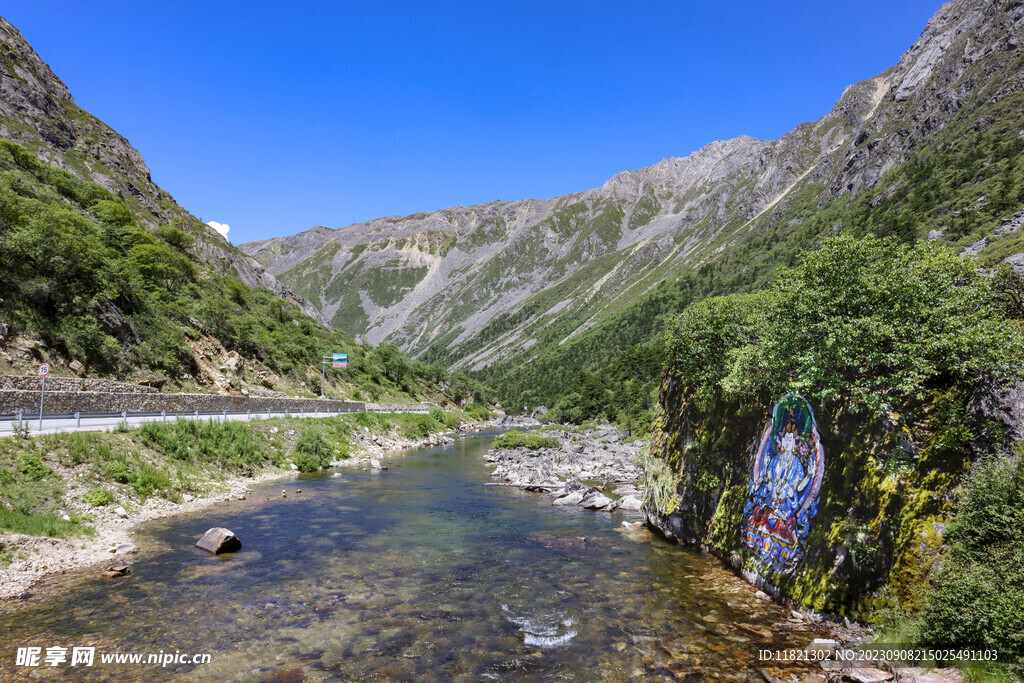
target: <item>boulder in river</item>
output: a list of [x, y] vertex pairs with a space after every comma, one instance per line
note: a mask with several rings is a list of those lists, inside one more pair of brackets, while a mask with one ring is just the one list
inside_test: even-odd
[[103, 572], [101, 576], [108, 578], [113, 578], [125, 575], [131, 572], [130, 566], [124, 565], [120, 565], [116, 566], [112, 566], [108, 567], [107, 571]]
[[195, 545], [214, 554], [219, 554], [227, 552], [236, 552], [241, 549], [241, 542], [233, 532], [225, 528], [220, 527], [209, 529]]
[[582, 500], [581, 505], [588, 509], [605, 509], [614, 502], [614, 501], [603, 494], [595, 490], [593, 490]]

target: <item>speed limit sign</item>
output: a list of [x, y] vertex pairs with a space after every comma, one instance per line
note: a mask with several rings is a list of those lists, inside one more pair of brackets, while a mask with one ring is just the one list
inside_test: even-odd
[[47, 376], [50, 370], [49, 365], [44, 363], [39, 365], [37, 369], [38, 375], [42, 377]]

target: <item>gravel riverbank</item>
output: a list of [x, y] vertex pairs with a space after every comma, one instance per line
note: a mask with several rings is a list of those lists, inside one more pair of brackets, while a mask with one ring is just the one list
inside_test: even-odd
[[545, 429], [540, 434], [556, 438], [558, 447], [533, 449], [523, 448], [491, 450], [484, 459], [496, 466], [492, 474], [501, 484], [550, 493], [553, 505], [573, 505], [596, 510], [639, 510], [643, 496], [642, 471], [637, 461], [645, 442], [623, 435], [614, 426], [604, 425], [589, 429], [575, 428]]

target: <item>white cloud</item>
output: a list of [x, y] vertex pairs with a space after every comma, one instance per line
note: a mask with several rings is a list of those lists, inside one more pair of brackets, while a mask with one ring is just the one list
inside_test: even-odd
[[215, 221], [210, 221], [206, 224], [217, 232], [221, 234], [225, 239], [228, 239], [228, 233], [230, 229], [230, 225], [219, 223]]

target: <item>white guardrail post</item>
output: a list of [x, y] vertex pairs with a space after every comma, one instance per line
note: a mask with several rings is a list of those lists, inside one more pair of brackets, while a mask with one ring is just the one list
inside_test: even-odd
[[76, 428], [80, 428], [81, 426], [81, 413], [76, 411], [75, 415], [76, 423]]
[[167, 421], [167, 417], [166, 410], [162, 410], [161, 413], [162, 420], [165, 424]]

